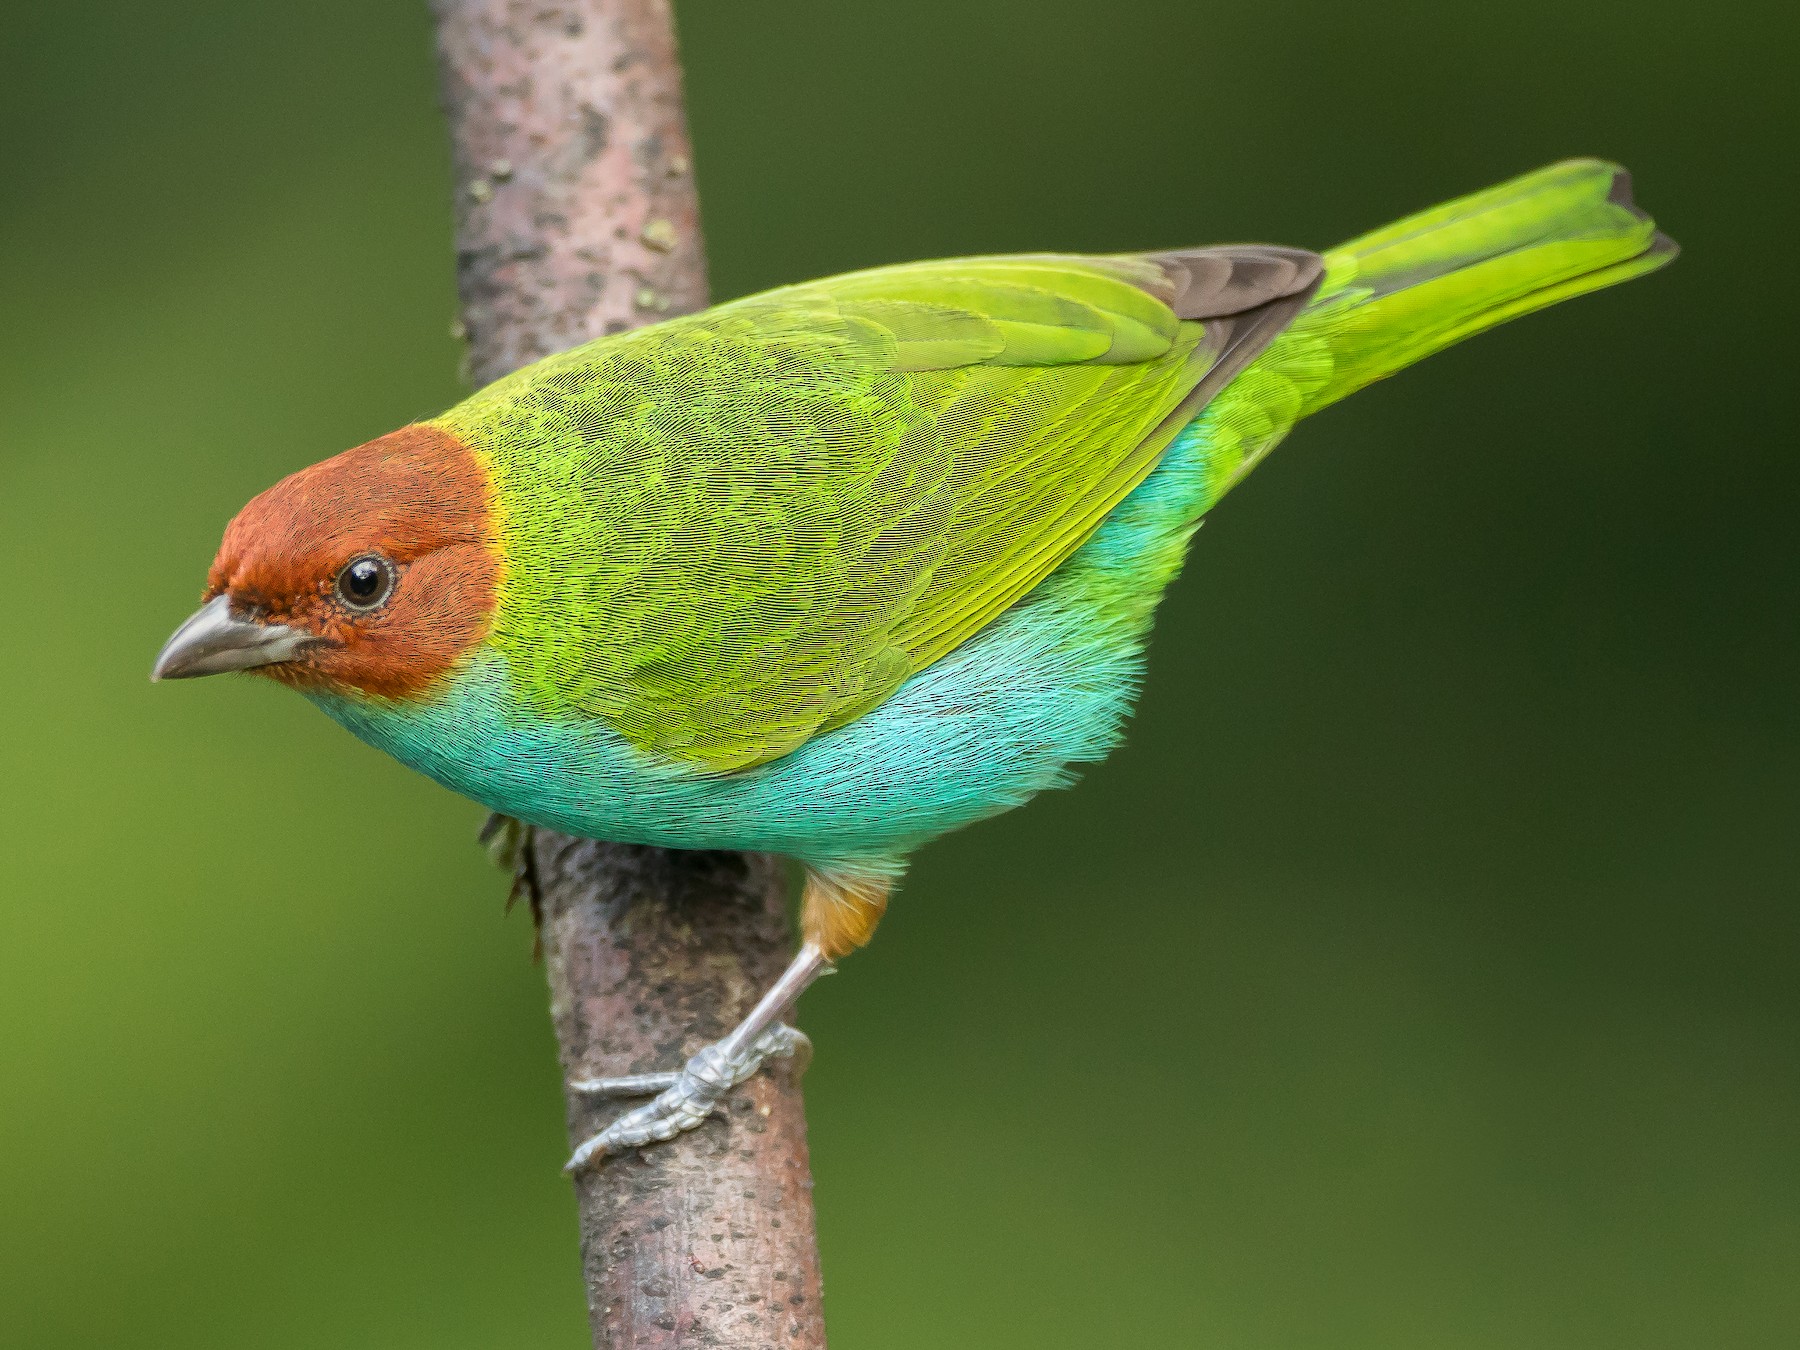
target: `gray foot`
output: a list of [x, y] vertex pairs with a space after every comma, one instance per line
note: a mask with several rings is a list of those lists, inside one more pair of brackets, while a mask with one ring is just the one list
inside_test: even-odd
[[752, 1076], [768, 1057], [793, 1057], [802, 1073], [811, 1056], [811, 1042], [802, 1032], [778, 1023], [741, 1051], [732, 1052], [729, 1038], [700, 1049], [680, 1071], [575, 1081], [572, 1090], [606, 1097], [656, 1095], [653, 1101], [628, 1112], [579, 1145], [564, 1169], [572, 1173], [594, 1161], [651, 1143], [666, 1141], [706, 1121], [732, 1090]]

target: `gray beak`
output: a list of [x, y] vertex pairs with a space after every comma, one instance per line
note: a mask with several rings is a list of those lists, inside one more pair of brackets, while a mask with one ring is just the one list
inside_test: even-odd
[[205, 605], [178, 628], [161, 650], [152, 671], [151, 681], [194, 677], [255, 668], [290, 660], [311, 641], [308, 635], [287, 626], [241, 618], [231, 612], [229, 596], [222, 594]]

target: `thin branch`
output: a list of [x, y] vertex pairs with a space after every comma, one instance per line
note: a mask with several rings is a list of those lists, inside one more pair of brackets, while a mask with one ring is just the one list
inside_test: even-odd
[[[458, 278], [473, 378], [484, 383], [541, 356], [590, 338], [702, 307], [706, 294], [703, 250], [671, 14], [665, 0], [434, 0], [443, 89], [455, 156]], [[825, 1345], [804, 1116], [799, 1088], [786, 1062], [756, 1075], [732, 1097], [727, 1118], [633, 1157], [617, 1158], [576, 1178], [584, 1272], [596, 1346], [614, 1350], [712, 1346], [814, 1350]], [[669, 1069], [744, 1016], [790, 955], [783, 871], [772, 859], [599, 844], [540, 832], [535, 842], [552, 1013], [566, 1079]], [[618, 1106], [569, 1098], [570, 1141], [584, 1139]]]

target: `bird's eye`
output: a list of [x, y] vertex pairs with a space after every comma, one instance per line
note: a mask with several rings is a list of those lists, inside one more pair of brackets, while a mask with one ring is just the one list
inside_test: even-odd
[[335, 588], [339, 597], [351, 608], [363, 611], [373, 610], [385, 602], [392, 592], [396, 579], [395, 568], [389, 560], [379, 555], [365, 555], [348, 562], [338, 574]]

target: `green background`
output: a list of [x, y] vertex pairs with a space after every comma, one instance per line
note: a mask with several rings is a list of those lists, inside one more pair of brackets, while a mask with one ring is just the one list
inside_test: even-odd
[[[1794, 37], [1787, 3], [1020, 3], [688, 3], [679, 10], [716, 295], [912, 256], [1040, 248], [1115, 249], [1253, 237], [1318, 246], [1569, 153], [1618, 157], [1686, 256], [1668, 273], [1510, 325], [1308, 423], [1209, 524], [1163, 614], [1131, 743], [1081, 786], [926, 851], [873, 947], [806, 1002], [820, 1057], [807, 1082], [832, 1332], [845, 1348], [1197, 1346], [1253, 1350], [1640, 1350], [1792, 1346], [1800, 1335], [1800, 1103], [1796, 566]], [[0, 918], [0, 1344], [10, 1347], [571, 1347], [585, 1341], [555, 1058], [528, 929], [471, 838], [481, 813], [357, 744], [289, 694], [248, 680], [150, 687], [150, 657], [194, 601], [223, 522], [274, 478], [457, 398], [446, 153], [423, 3], [65, 0], [9, 13], [0, 108]]]

